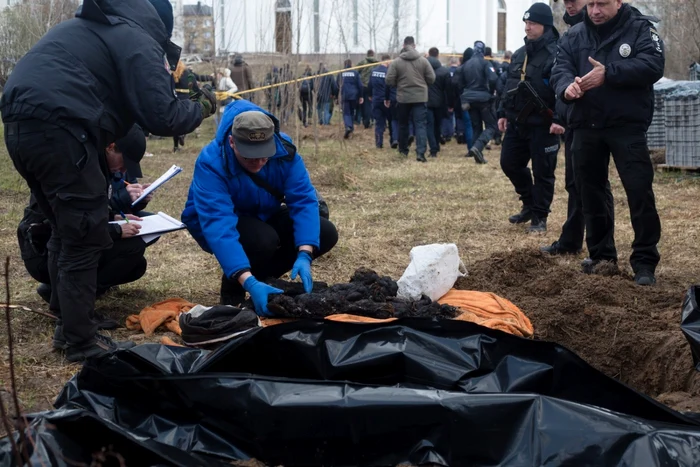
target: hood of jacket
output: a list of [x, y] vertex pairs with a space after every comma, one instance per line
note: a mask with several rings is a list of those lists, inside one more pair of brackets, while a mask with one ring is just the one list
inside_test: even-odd
[[[221, 149], [222, 156], [228, 158], [235, 158], [228, 142], [228, 137], [231, 133], [232, 124], [236, 116], [243, 112], [250, 111], [259, 111], [264, 113], [273, 121], [275, 130], [274, 136], [276, 144], [277, 151], [272, 158], [286, 157], [296, 154], [296, 149], [288, 135], [280, 132], [280, 125], [278, 120], [274, 115], [252, 103], [244, 99], [234, 101], [226, 107], [217, 131], [215, 141]], [[234, 167], [239, 167], [237, 163], [231, 164], [227, 160], [225, 163], [231, 170]]]
[[371, 57], [367, 56], [366, 58], [365, 56], [365, 61], [367, 64], [372, 63], [377, 63], [378, 61], [379, 60], [375, 57]]
[[412, 48], [405, 48], [407, 49], [403, 49], [399, 56], [401, 58], [405, 60], [412, 61], [416, 60], [421, 57], [421, 55], [416, 49]]
[[442, 64], [438, 58], [429, 56], [427, 59], [430, 64], [434, 70], [436, 70], [441, 67], [442, 67]]
[[142, 0], [84, 0], [83, 3], [76, 12], [76, 17], [95, 22], [105, 24], [115, 25], [122, 22], [133, 23], [139, 26], [159, 44], [163, 46], [168, 43], [169, 39], [166, 29], [156, 10], [148, 1]]
[[584, 20], [585, 10], [586, 9], [582, 9], [578, 14], [572, 16], [567, 13], [564, 14], [563, 19], [564, 22], [571, 27], [582, 22]]

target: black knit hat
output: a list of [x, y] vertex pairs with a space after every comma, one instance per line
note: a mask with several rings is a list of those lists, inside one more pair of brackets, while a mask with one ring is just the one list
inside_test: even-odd
[[542, 3], [535, 3], [526, 11], [523, 17], [523, 21], [529, 21], [541, 24], [545, 26], [553, 26], [553, 14], [551, 9], [548, 4]]

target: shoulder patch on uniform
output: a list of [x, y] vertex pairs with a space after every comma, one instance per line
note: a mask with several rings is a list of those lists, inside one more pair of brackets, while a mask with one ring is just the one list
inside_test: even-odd
[[657, 52], [662, 53], [663, 51], [660, 37], [656, 29], [652, 27], [651, 29], [650, 27], [650, 33], [652, 41]]

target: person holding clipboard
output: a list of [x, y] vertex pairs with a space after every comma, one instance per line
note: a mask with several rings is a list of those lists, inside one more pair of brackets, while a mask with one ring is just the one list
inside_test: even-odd
[[[132, 201], [138, 198], [143, 188], [137, 182], [136, 177], [142, 176], [139, 162], [146, 151], [146, 138], [141, 128], [134, 126], [127, 136], [110, 145], [106, 150], [107, 159], [112, 171], [112, 196], [110, 200], [110, 209], [115, 220], [120, 220], [123, 216], [133, 221], [139, 221], [151, 213], [143, 212], [151, 198], [146, 199], [132, 209]], [[108, 226], [108, 231], [113, 243], [110, 248], [101, 252], [98, 264], [96, 297], [100, 297], [114, 286], [133, 282], [139, 279], [145, 274], [147, 267], [145, 249], [156, 241], [147, 243], [138, 237], [141, 229], [139, 222], [132, 222], [121, 224], [110, 222]], [[51, 233], [50, 223], [40, 209], [36, 199], [32, 196], [17, 231], [22, 260], [28, 273], [40, 283], [36, 291], [45, 302], [50, 303], [52, 287], [49, 271], [47, 247]], [[94, 316], [98, 329], [115, 329], [119, 323], [95, 312]], [[65, 349], [67, 343], [56, 336], [53, 343], [56, 348]], [[126, 185], [124, 179], [131, 179], [133, 183]]]

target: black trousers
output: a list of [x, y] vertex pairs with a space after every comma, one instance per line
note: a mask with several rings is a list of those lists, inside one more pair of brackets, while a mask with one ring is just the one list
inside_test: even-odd
[[609, 199], [607, 195], [609, 162], [611, 153], [627, 196], [632, 225], [635, 233], [630, 260], [632, 268], [635, 272], [645, 269], [654, 272], [660, 258], [657, 246], [660, 239], [661, 229], [660, 220], [656, 209], [653, 188], [654, 173], [647, 145], [644, 129], [623, 127], [596, 130], [588, 129], [574, 129], [572, 148], [576, 184], [581, 197], [586, 231], [586, 241], [590, 258], [594, 260], [617, 260], [617, 254], [613, 235], [614, 231], [614, 220], [609, 208]]
[[[533, 126], [519, 126], [510, 121], [502, 144], [501, 159], [501, 167], [506, 176], [510, 179], [524, 206], [529, 207], [537, 219], [547, 219], [554, 194], [555, 174], [557, 155], [560, 145], [559, 135], [549, 134], [549, 127]], [[527, 165], [532, 161], [532, 172]]]
[[498, 130], [496, 115], [493, 109], [493, 103], [491, 101], [483, 103], [471, 103], [469, 113], [472, 123], [474, 143], [473, 147], [481, 151], [490, 141]]
[[[98, 266], [96, 296], [101, 295], [114, 286], [130, 283], [140, 279], [146, 273], [147, 263], [144, 253], [147, 245], [138, 237], [133, 237], [114, 242], [113, 247], [103, 252], [100, 258]], [[47, 255], [38, 255], [23, 259], [26, 269], [33, 278], [41, 283], [52, 284], [49, 272]]]
[[79, 131], [74, 135], [57, 126], [37, 121], [24, 121], [5, 124], [5, 142], [16, 169], [27, 182], [42, 211], [52, 225], [52, 234], [47, 247], [49, 256], [48, 265], [52, 288], [50, 311], [59, 317], [59, 324], [63, 325], [64, 335], [69, 345], [79, 345], [93, 340], [97, 329], [93, 319], [97, 282], [97, 272], [102, 251], [112, 247], [112, 241], [108, 233], [108, 206], [106, 174], [107, 170], [96, 148], [102, 145], [90, 141], [86, 134]]
[[442, 107], [434, 108], [428, 107], [427, 112], [427, 137], [431, 155], [437, 154], [440, 150], [441, 131], [443, 118], [446, 111]]
[[424, 156], [427, 146], [427, 107], [425, 103], [397, 103], [398, 136], [399, 150], [400, 154], [408, 155], [409, 151], [408, 142], [410, 132], [409, 123], [413, 119], [416, 144], [416, 152], [418, 156]]
[[[295, 244], [293, 222], [286, 208], [266, 222], [254, 217], [239, 217], [237, 228], [239, 235], [239, 240], [251, 265], [251, 274], [261, 281], [270, 278], [277, 278], [291, 270], [298, 256], [298, 249]], [[338, 241], [338, 233], [333, 223], [321, 216], [320, 221], [320, 246], [314, 257], [319, 257], [331, 250]], [[238, 296], [242, 298], [245, 293], [242, 287], [237, 281], [222, 276], [221, 295]]]
[[[574, 172], [574, 164], [571, 147], [573, 139], [573, 131], [570, 130], [565, 133], [565, 187], [568, 194], [567, 218], [562, 227], [562, 231], [558, 241], [560, 248], [572, 252], [581, 250], [583, 246], [585, 227], [585, 222], [580, 195], [576, 187]], [[606, 186], [606, 205], [610, 216], [614, 219], [614, 201], [609, 181]]]
[[307, 125], [307, 116], [312, 119], [312, 115], [311, 94], [300, 94], [300, 100], [302, 105], [302, 109], [301, 120], [303, 125]]

